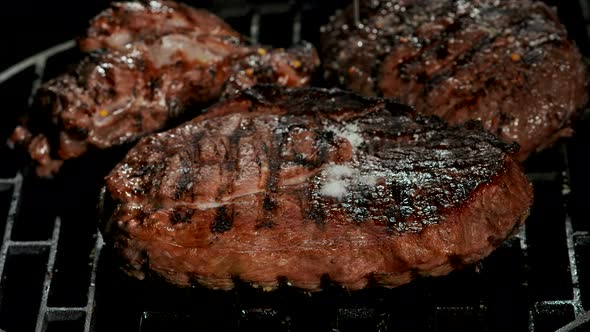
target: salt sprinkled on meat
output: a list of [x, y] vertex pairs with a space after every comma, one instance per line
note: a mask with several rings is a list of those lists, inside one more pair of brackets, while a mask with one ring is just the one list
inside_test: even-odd
[[350, 177], [354, 175], [357, 171], [349, 166], [332, 164], [326, 171], [328, 177], [333, 178], [337, 178]]
[[319, 193], [323, 196], [335, 198], [342, 201], [348, 193], [350, 187], [355, 188], [361, 186], [372, 188], [376, 187], [379, 177], [387, 176], [374, 171], [368, 170], [368, 173], [358, 169], [345, 165], [330, 164], [323, 172], [323, 183]]
[[330, 126], [327, 127], [327, 130], [333, 132], [337, 136], [347, 139], [354, 149], [356, 149], [361, 146], [364, 142], [364, 138], [360, 134], [360, 129], [356, 123], [349, 123], [342, 127]]
[[331, 180], [325, 183], [321, 189], [320, 193], [324, 196], [332, 197], [341, 200], [346, 195], [347, 191], [348, 183], [343, 180]]
[[348, 166], [331, 164], [324, 171], [325, 177], [325, 181], [320, 189], [320, 193], [324, 196], [335, 198], [341, 201], [347, 193], [347, 190], [350, 184], [350, 178], [356, 175], [358, 171]]
[[370, 187], [373, 187], [377, 185], [377, 182], [379, 177], [375, 175], [371, 174], [370, 175], [366, 175], [359, 177], [358, 181], [360, 183]]

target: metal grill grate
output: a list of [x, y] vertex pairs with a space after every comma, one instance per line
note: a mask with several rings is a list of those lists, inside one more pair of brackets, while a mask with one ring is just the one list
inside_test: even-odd
[[[436, 280], [419, 280], [409, 285], [391, 290], [373, 289], [350, 293], [328, 286], [325, 292], [310, 295], [289, 288], [268, 294], [244, 285], [231, 292], [218, 292], [201, 289], [174, 289], [159, 285], [149, 285], [128, 279], [116, 272], [100, 236], [94, 228], [94, 199], [98, 183], [81, 180], [80, 175], [89, 170], [78, 164], [69, 176], [49, 181], [33, 178], [27, 169], [19, 169], [16, 155], [3, 147], [0, 152], [4, 159], [0, 169], [0, 223], [0, 234], [3, 240], [0, 252], [0, 329], [8, 331], [184, 331], [235, 330], [292, 331], [478, 330], [553, 331], [577, 318], [590, 328], [585, 310], [590, 309], [590, 238], [586, 204], [590, 179], [584, 155], [590, 140], [590, 109], [582, 118], [575, 138], [530, 160], [525, 166], [535, 188], [536, 200], [526, 228], [479, 265]], [[318, 28], [342, 3], [335, 1], [313, 4], [305, 2], [243, 4], [239, 1], [218, 1], [211, 8], [237, 29], [266, 44], [287, 46], [304, 38], [317, 44]], [[41, 81], [57, 74], [78, 57], [70, 40], [28, 59], [0, 74], [0, 96], [5, 107], [0, 134], [7, 134], [16, 116], [24, 111], [30, 102], [30, 97]], [[568, 3], [566, 7], [559, 7], [562, 18], [578, 15], [586, 26], [567, 26], [577, 31], [574, 35], [586, 38], [590, 35], [590, 6], [583, 0], [579, 0], [584, 18]], [[587, 55], [589, 39], [577, 41]]]

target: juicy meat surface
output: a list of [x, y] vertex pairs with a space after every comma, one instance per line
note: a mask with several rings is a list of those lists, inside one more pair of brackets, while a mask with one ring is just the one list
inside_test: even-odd
[[[134, 2], [122, 4], [118, 3], [94, 20], [87, 40], [81, 42], [83, 49], [94, 50], [72, 71], [43, 84], [36, 95], [36, 103], [25, 123], [16, 129], [12, 140], [25, 146], [36, 163], [38, 175], [48, 176], [57, 172], [64, 161], [84, 154], [90, 149], [106, 149], [110, 147], [134, 142], [141, 136], [161, 130], [181, 116], [191, 118], [200, 112], [202, 106], [208, 105], [223, 96], [228, 96], [243, 88], [259, 83], [273, 83], [291, 87], [307, 85], [319, 63], [316, 51], [311, 44], [303, 43], [286, 50], [251, 45], [213, 14], [186, 6], [151, 1], [149, 6]], [[115, 36], [129, 30], [129, 39]]]
[[349, 92], [313, 88], [283, 89], [273, 86], [258, 86], [210, 108], [208, 112], [174, 129], [143, 138], [112, 171], [106, 178], [106, 202], [100, 226], [106, 241], [123, 260], [123, 270], [140, 279], [157, 276], [179, 286], [198, 284], [217, 289], [231, 289], [236, 278], [270, 289], [278, 286], [280, 280], [307, 290], [320, 290], [320, 280], [325, 276], [349, 289], [359, 289], [369, 285], [398, 286], [420, 276], [438, 276], [485, 257], [524, 222], [532, 202], [532, 188], [514, 158], [516, 146], [502, 142], [476, 124], [449, 126], [437, 118], [418, 114], [411, 108], [386, 99], [361, 97]]
[[439, 0], [390, 0], [386, 1], [360, 1], [360, 25], [355, 25], [352, 6], [334, 17], [331, 22], [322, 28], [322, 52], [327, 80], [366, 95], [381, 95], [394, 97], [417, 108], [419, 112], [437, 115], [452, 123], [462, 123], [471, 119], [481, 120], [485, 128], [508, 142], [516, 142], [522, 147], [516, 158], [523, 160], [530, 154], [551, 145], [560, 137], [571, 135], [570, 121], [588, 101], [588, 74], [579, 52], [552, 10], [542, 3], [525, 0], [487, 0], [465, 1]]

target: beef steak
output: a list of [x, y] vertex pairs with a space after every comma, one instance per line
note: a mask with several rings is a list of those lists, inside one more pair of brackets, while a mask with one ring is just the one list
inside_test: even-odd
[[387, 99], [362, 97], [348, 92], [313, 88], [283, 89], [272, 86], [259, 86], [211, 107], [208, 112], [177, 128], [143, 138], [106, 178], [106, 201], [111, 202], [103, 211], [101, 229], [107, 242], [124, 261], [123, 270], [140, 279], [155, 275], [179, 286], [199, 284], [218, 289], [231, 289], [236, 278], [270, 289], [276, 287], [280, 280], [307, 290], [320, 290], [320, 279], [325, 276], [349, 289], [359, 289], [371, 284], [393, 287], [406, 283], [419, 276], [443, 276], [459, 266], [479, 261], [516, 231], [526, 218], [532, 201], [531, 187], [514, 158], [515, 146], [503, 143], [474, 123], [461, 126], [449, 126], [435, 117], [420, 115], [410, 108]]
[[92, 22], [87, 37], [80, 42], [82, 50], [94, 51], [71, 71], [43, 84], [36, 95], [36, 102], [25, 121], [15, 129], [12, 141], [25, 147], [36, 164], [37, 175], [48, 176], [57, 173], [64, 160], [78, 157], [94, 149], [100, 150], [135, 142], [138, 138], [150, 133], [162, 130], [185, 113], [191, 114], [191, 118], [220, 97], [230, 95], [243, 88], [258, 83], [272, 83], [293, 87], [308, 84], [314, 71], [320, 64], [313, 45], [304, 42], [289, 49], [276, 49], [252, 45], [220, 19], [209, 12], [167, 2], [150, 1], [147, 5], [139, 2], [115, 3]]
[[366, 95], [380, 95], [396, 97], [425, 114], [435, 114], [452, 123], [462, 123], [471, 119], [481, 120], [485, 128], [508, 142], [516, 142], [522, 147], [516, 158], [523, 161], [529, 154], [549, 146], [560, 137], [571, 135], [570, 121], [588, 100], [588, 74], [579, 52], [552, 9], [542, 3], [525, 0], [486, 0], [464, 1], [440, 0], [380, 0], [360, 2], [360, 25], [355, 24], [352, 6], [333, 18], [331, 22], [322, 28], [322, 52], [327, 80]]

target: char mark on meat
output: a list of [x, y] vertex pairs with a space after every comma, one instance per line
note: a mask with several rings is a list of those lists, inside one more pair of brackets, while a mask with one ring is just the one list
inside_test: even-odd
[[213, 222], [211, 226], [211, 233], [223, 233], [228, 231], [232, 228], [233, 222], [233, 214], [232, 216], [223, 205], [217, 209]]

